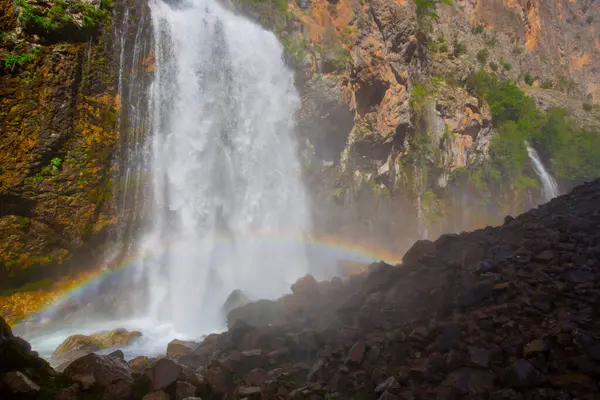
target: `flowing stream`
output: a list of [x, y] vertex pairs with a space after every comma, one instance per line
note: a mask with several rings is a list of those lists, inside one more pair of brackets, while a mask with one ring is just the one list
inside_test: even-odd
[[557, 197], [559, 194], [558, 186], [555, 180], [545, 167], [538, 154], [536, 150], [528, 143], [526, 143], [527, 152], [529, 157], [532, 162], [532, 165], [542, 184], [542, 193], [544, 201], [549, 201], [553, 198]]

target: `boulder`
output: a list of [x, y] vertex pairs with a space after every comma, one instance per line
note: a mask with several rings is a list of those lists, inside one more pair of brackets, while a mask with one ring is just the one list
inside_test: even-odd
[[68, 337], [64, 342], [59, 345], [52, 355], [50, 360], [53, 365], [59, 365], [63, 364], [63, 370], [69, 362], [90, 353], [105, 349], [120, 347], [125, 347], [130, 345], [143, 335], [137, 331], [130, 331], [120, 328], [111, 331], [101, 332], [91, 335], [82, 335], [78, 334]]
[[167, 354], [166, 352], [167, 357], [175, 359], [185, 356], [191, 353], [199, 344], [195, 342], [191, 341], [184, 341], [175, 339], [170, 342], [167, 347]]
[[312, 275], [307, 275], [297, 280], [291, 287], [291, 290], [293, 294], [297, 296], [308, 297], [312, 297], [314, 296], [318, 298], [319, 294], [319, 287], [317, 282]]
[[91, 353], [74, 361], [64, 370], [63, 375], [76, 382], [79, 382], [84, 389], [88, 389], [94, 387], [104, 388], [105, 389], [114, 384], [118, 386], [122, 382], [130, 386], [133, 382], [131, 370], [126, 362], [112, 357], [98, 355]]
[[19, 371], [7, 372], [2, 380], [2, 381], [13, 393], [18, 394], [31, 394], [36, 393], [40, 391], [40, 387], [36, 384], [24, 374]]
[[236, 289], [230, 293], [226, 300], [221, 308], [222, 314], [226, 317], [229, 313], [229, 312], [236, 308], [244, 306], [248, 304], [252, 301], [250, 297], [240, 289]]
[[181, 378], [182, 378], [184, 369], [182, 365], [173, 360], [166, 358], [161, 359], [145, 371], [145, 375], [150, 379], [150, 387], [152, 391], [162, 390], [166, 388]]
[[177, 381], [175, 389], [175, 394], [176, 400], [180, 400], [195, 396], [198, 392], [198, 388], [190, 383], [183, 381]]

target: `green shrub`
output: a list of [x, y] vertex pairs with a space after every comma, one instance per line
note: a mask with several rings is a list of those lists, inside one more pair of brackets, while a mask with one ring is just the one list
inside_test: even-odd
[[504, 70], [509, 71], [512, 69], [512, 64], [509, 62], [503, 62], [502, 65]]
[[426, 33], [431, 32], [433, 24], [439, 19], [439, 14], [437, 13], [437, 9], [438, 5], [444, 4], [448, 5], [452, 4], [451, 0], [414, 0], [416, 7], [416, 12], [418, 25], [420, 30], [422, 34]]
[[286, 54], [290, 56], [298, 62], [302, 62], [306, 56], [306, 50], [308, 46], [308, 42], [304, 39], [300, 40], [290, 36], [290, 37], [283, 36], [279, 38], [279, 39], [284, 49]]
[[59, 169], [61, 169], [60, 168], [62, 164], [62, 159], [59, 157], [53, 157], [50, 163], [54, 168]]
[[48, 9], [41, 7], [34, 7], [25, 0], [15, 0], [15, 4], [21, 9], [18, 19], [20, 24], [27, 30], [47, 32], [56, 31], [66, 28], [68, 26], [77, 26], [73, 16], [78, 15], [83, 23], [82, 29], [92, 29], [109, 20], [111, 14], [109, 10], [112, 6], [112, 2], [108, 1], [102, 2], [100, 7], [98, 8], [91, 4], [78, 1], [69, 1], [57, 0], [52, 3], [53, 5]]
[[439, 50], [440, 53], [447, 53], [448, 51], [448, 45], [444, 43], [440, 45]]
[[498, 64], [492, 61], [490, 61], [489, 64], [490, 69], [495, 72], [498, 70]]
[[583, 103], [583, 109], [586, 111], [592, 111], [593, 107], [594, 106], [590, 103], [587, 102]]
[[471, 32], [474, 34], [479, 34], [483, 32], [484, 30], [484, 26], [482, 25], [477, 25], [472, 27]]
[[541, 84], [541, 88], [546, 89], [551, 89], [553, 88], [553, 84], [552, 80], [548, 79], [545, 79]]
[[4, 57], [3, 64], [4, 62], [4, 69], [12, 71], [17, 66], [22, 66], [33, 61], [39, 52], [38, 48], [33, 48], [31, 53], [7, 54]]
[[590, 15], [586, 17], [586, 20], [587, 24], [591, 24], [594, 20], [594, 16], [592, 15]]
[[480, 64], [485, 65], [489, 57], [489, 50], [486, 48], [479, 50], [476, 57]]
[[535, 82], [535, 78], [532, 76], [530, 72], [526, 72], [528, 73], [525, 73], [524, 78], [523, 77], [525, 83], [531, 86]]
[[455, 39], [453, 44], [454, 50], [454, 55], [458, 57], [459, 56], [467, 53], [467, 48], [465, 43], [464, 42], [460, 42], [456, 39]]

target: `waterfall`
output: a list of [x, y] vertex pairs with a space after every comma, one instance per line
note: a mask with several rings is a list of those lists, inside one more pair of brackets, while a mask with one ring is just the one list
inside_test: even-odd
[[225, 9], [215, 0], [187, 0], [174, 5], [155, 0], [150, 3], [154, 33], [155, 75], [150, 88], [150, 170], [152, 182], [149, 216], [152, 222], [138, 241], [144, 260], [138, 267], [148, 301], [147, 315], [158, 322], [171, 324], [179, 332], [194, 334], [209, 331], [221, 320], [220, 307], [232, 290], [241, 289], [258, 298], [273, 298], [289, 290], [290, 284], [308, 271], [302, 239], [309, 229], [309, 213], [294, 140], [295, 116], [301, 102], [293, 84], [293, 76], [282, 60], [282, 48], [273, 34]]
[[542, 192], [544, 201], [548, 201], [555, 197], [559, 196], [558, 186], [555, 180], [545, 167], [538, 154], [537, 151], [526, 142], [526, 146], [529, 158], [532, 162], [532, 165], [541, 182], [543, 187]]

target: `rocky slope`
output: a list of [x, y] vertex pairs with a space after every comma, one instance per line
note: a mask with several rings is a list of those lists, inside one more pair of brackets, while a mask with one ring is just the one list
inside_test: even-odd
[[44, 378], [58, 383], [50, 389], [61, 399], [90, 398], [121, 399], [247, 398], [280, 399], [515, 399], [594, 399], [600, 397], [600, 331], [598, 307], [600, 288], [600, 210], [600, 179], [516, 218], [506, 217], [503, 225], [461, 234], [444, 235], [434, 242], [418, 241], [405, 255], [402, 265], [373, 264], [363, 275], [317, 283], [310, 275], [292, 285], [292, 293], [278, 301], [250, 303], [229, 313], [229, 331], [209, 336], [200, 343], [172, 341], [165, 356], [157, 359], [138, 358], [125, 362], [120, 351], [107, 356], [89, 354], [72, 362], [58, 377], [30, 352], [26, 343], [13, 337], [8, 327], [3, 325], [0, 350], [20, 348], [3, 365], [0, 393], [25, 397], [46, 389]]

